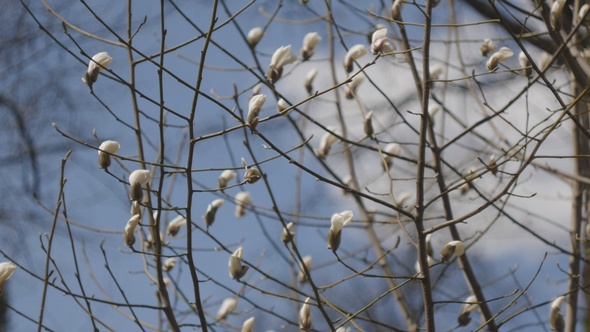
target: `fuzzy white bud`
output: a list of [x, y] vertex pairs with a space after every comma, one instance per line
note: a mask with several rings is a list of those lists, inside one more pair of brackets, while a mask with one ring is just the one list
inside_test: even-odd
[[315, 47], [321, 40], [321, 38], [317, 32], [311, 32], [306, 34], [303, 40], [303, 45], [301, 51], [301, 56], [304, 62], [313, 56], [313, 55], [315, 51]]
[[0, 294], [4, 293], [3, 292], [4, 283], [11, 277], [15, 270], [17, 266], [13, 263], [9, 261], [10, 262], [4, 262], [0, 263]]
[[266, 96], [262, 94], [257, 94], [252, 97], [249, 102], [249, 106], [246, 124], [248, 124], [253, 131], [258, 124], [259, 118], [258, 118], [261, 108], [264, 104], [266, 100]]
[[89, 62], [88, 68], [85, 74], [82, 78], [82, 81], [90, 87], [96, 82], [99, 74], [100, 70], [108, 68], [108, 67], [112, 61], [112, 59], [107, 52], [100, 52], [95, 54]]
[[260, 41], [264, 34], [262, 28], [258, 27], [253, 27], [248, 33], [247, 37], [247, 41], [250, 47], [254, 48], [259, 41]]
[[175, 237], [178, 233], [181, 227], [183, 227], [187, 222], [186, 218], [180, 215], [176, 216], [173, 220], [169, 222], [167, 229], [167, 235], [171, 237]]
[[246, 206], [250, 204], [251, 202], [251, 196], [249, 192], [238, 192], [235, 197], [236, 207], [235, 212], [235, 216], [239, 218], [244, 216], [246, 209], [245, 211]]
[[297, 60], [297, 56], [291, 52], [291, 45], [287, 45], [278, 48], [274, 53], [271, 59], [271, 63], [267, 72], [267, 77], [271, 83], [274, 83], [280, 79], [282, 75], [283, 69], [285, 65], [293, 63]]
[[249, 268], [248, 266], [242, 265], [243, 248], [240, 247], [230, 256], [228, 264], [228, 269], [230, 277], [235, 280], [239, 280], [245, 275]]
[[446, 262], [450, 260], [452, 256], [459, 257], [463, 255], [465, 251], [465, 246], [463, 242], [459, 241], [452, 241], [448, 243], [441, 249], [440, 253], [442, 260]]
[[99, 147], [98, 154], [98, 161], [99, 167], [103, 169], [107, 169], [111, 164], [111, 158], [110, 154], [116, 154], [120, 148], [120, 144], [116, 141], [108, 140], [101, 143]]
[[213, 201], [208, 205], [205, 215], [203, 217], [207, 227], [211, 226], [214, 222], [217, 211], [222, 205], [224, 203], [224, 199], [217, 199]]
[[339, 247], [341, 243], [341, 229], [352, 221], [353, 215], [352, 211], [347, 210], [340, 213], [333, 214], [331, 218], [331, 226], [328, 233], [327, 240], [328, 248], [335, 252]]
[[354, 62], [367, 53], [367, 50], [365, 46], [361, 44], [357, 44], [350, 48], [345, 57], [344, 62], [344, 68], [348, 74], [349, 73], [352, 72]]
[[514, 55], [513, 51], [510, 49], [506, 47], [502, 47], [499, 51], [495, 52], [488, 60], [486, 64], [487, 69], [491, 72], [497, 70], [499, 63], [507, 60]]
[[224, 299], [219, 309], [218, 308], [217, 317], [216, 315], [217, 320], [222, 320], [224, 319], [234, 311], [237, 307], [237, 301], [236, 299], [232, 297], [233, 298], [228, 298]]
[[236, 172], [235, 172], [231, 170], [224, 170], [220, 175], [218, 178], [218, 188], [220, 189], [224, 189], [230, 181], [236, 177], [237, 176]]
[[310, 304], [312, 300], [308, 297], [300, 309], [299, 314], [299, 325], [301, 330], [306, 331], [310, 330], [312, 325], [312, 320]]

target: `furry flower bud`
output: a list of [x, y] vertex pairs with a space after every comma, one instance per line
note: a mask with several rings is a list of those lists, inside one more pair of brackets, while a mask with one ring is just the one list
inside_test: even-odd
[[398, 143], [389, 143], [383, 148], [383, 152], [385, 152], [385, 156], [384, 158], [388, 168], [391, 168], [393, 164], [393, 156], [400, 156], [403, 154], [403, 150], [402, 146]]
[[261, 178], [261, 174], [259, 170], [256, 168], [248, 168], [245, 173], [244, 176], [244, 181], [245, 181], [250, 184], [252, 184], [256, 182]]
[[267, 77], [271, 83], [274, 83], [280, 79], [282, 75], [284, 65], [290, 64], [296, 61], [297, 59], [296, 55], [291, 52], [291, 45], [280, 47], [275, 51], [271, 59], [271, 63], [267, 72]]
[[253, 131], [255, 129], [258, 123], [258, 118], [261, 108], [266, 100], [266, 96], [262, 94], [257, 94], [252, 97], [249, 102], [249, 107], [246, 124], [248, 124]]
[[306, 34], [303, 40], [303, 45], [301, 51], [301, 56], [304, 62], [308, 60], [313, 56], [315, 47], [321, 40], [321, 38], [317, 32], [311, 32]]
[[458, 316], [458, 322], [460, 326], [466, 326], [471, 321], [470, 314], [472, 312], [476, 311], [479, 307], [479, 305], [477, 299], [474, 295], [471, 295], [464, 300], [464, 302], [461, 307]]
[[356, 95], [356, 91], [359, 85], [363, 82], [364, 78], [363, 76], [357, 75], [352, 80], [352, 82], [348, 83], [345, 88], [345, 97], [348, 99], [354, 99], [355, 95]]
[[365, 46], [361, 44], [357, 44], [350, 48], [345, 57], [344, 64], [344, 68], [347, 73], [353, 72], [352, 71], [354, 62], [367, 53], [367, 50]]
[[171, 257], [173, 258], [170, 258], [166, 259], [162, 266], [162, 270], [166, 272], [172, 270], [176, 264], [177, 260], [178, 259]]
[[133, 245], [136, 241], [134, 233], [135, 231], [136, 226], [138, 225], [141, 218], [139, 214], [136, 214], [129, 219], [125, 227], [123, 237], [123, 241], [125, 245], [129, 247]]
[[278, 100], [277, 105], [277, 110], [279, 114], [284, 115], [285, 115], [284, 111], [289, 107], [286, 101], [282, 98]]
[[142, 186], [147, 184], [151, 178], [150, 171], [146, 170], [139, 169], [132, 172], [129, 176], [130, 189], [129, 196], [132, 201], [138, 201], [142, 199], [143, 195]]
[[88, 68], [85, 74], [82, 78], [82, 81], [90, 87], [96, 82], [99, 74], [100, 70], [108, 68], [112, 60], [112, 59], [107, 52], [101, 52], [96, 54], [95, 54], [89, 62]]
[[387, 33], [388, 31], [386, 27], [384, 27], [373, 32], [371, 39], [371, 51], [373, 54], [382, 53], [390, 53], [396, 50], [392, 40], [387, 37]]
[[239, 281], [247, 272], [249, 267], [242, 264], [243, 247], [239, 247], [229, 258], [228, 267], [229, 274], [232, 279]]
[[171, 237], [175, 237], [178, 233], [181, 227], [183, 227], [186, 223], [187, 222], [186, 218], [180, 215], [176, 216], [173, 220], [169, 222], [167, 229], [167, 235]]
[[305, 81], [305, 88], [307, 92], [307, 93], [311, 95], [313, 91], [313, 82], [318, 73], [318, 69], [317, 68], [313, 68], [307, 73]]
[[555, 299], [552, 303], [550, 307], [549, 319], [549, 323], [551, 330], [559, 332], [563, 332], [565, 329], [565, 323], [562, 314], [560, 310], [562, 303], [565, 299], [565, 296], [560, 296]]
[[3, 292], [4, 283], [11, 277], [14, 272], [16, 268], [15, 264], [9, 261], [10, 262], [4, 262], [0, 263], [0, 296]]
[[448, 262], [452, 257], [453, 256], [459, 257], [463, 255], [465, 251], [465, 246], [463, 242], [459, 241], [452, 241], [448, 243], [440, 250], [441, 257], [444, 262]]
[[330, 132], [326, 132], [322, 137], [320, 143], [319, 148], [315, 150], [315, 154], [320, 158], [325, 158], [328, 154], [330, 150], [332, 145], [339, 139], [334, 135], [331, 133], [336, 131], [336, 127], [330, 126], [327, 128]]
[[525, 53], [521, 51], [518, 58], [519, 59], [519, 63], [523, 68], [523, 72], [525, 76], [526, 77], [530, 77], [532, 72], [532, 69], [529, 61]]
[[311, 301], [310, 297], [308, 297], [300, 309], [299, 314], [299, 322], [300, 330], [307, 331], [311, 329], [312, 323], [311, 309], [310, 306]]
[[229, 182], [237, 176], [236, 172], [235, 172], [231, 170], [224, 170], [220, 175], [218, 179], [218, 187], [219, 189], [223, 189], [227, 187], [228, 182]]
[[294, 226], [293, 222], [289, 222], [283, 230], [282, 235], [281, 233], [281, 238], [284, 243], [287, 243], [293, 240], [295, 233], [293, 230]]
[[247, 205], [251, 204], [251, 196], [249, 192], [238, 192], [240, 193], [236, 194], [235, 199], [236, 203], [235, 216], [239, 218], [244, 216], [246, 211], [245, 209]]
[[394, 1], [390, 10], [391, 16], [393, 20], [398, 20], [398, 22], [401, 18], [401, 12], [404, 1], [402, 0], [394, 0]]
[[251, 317], [244, 321], [244, 322], [242, 326], [241, 332], [252, 332], [255, 319], [255, 317]]
[[480, 46], [480, 54], [485, 57], [487, 57], [489, 53], [495, 51], [496, 47], [493, 43], [491, 39], [484, 39], [484, 43]]
[[299, 265], [299, 273], [297, 278], [300, 283], [305, 283], [308, 279], [306, 273], [305, 275], [305, 270], [303, 266], [303, 264], [308, 271], [311, 269], [313, 263], [312, 256], [307, 255], [309, 256], [303, 256], [302, 261]]
[[205, 221], [207, 228], [213, 224], [214, 223], [217, 210], [221, 207], [225, 200], [221, 199], [216, 199], [209, 204], [207, 208], [206, 213], [203, 217], [204, 221]]
[[331, 218], [331, 225], [330, 229], [328, 233], [327, 240], [328, 248], [335, 252], [339, 248], [341, 241], [341, 229], [352, 221], [353, 215], [352, 211], [347, 210], [340, 213], [333, 214]]
[[262, 28], [258, 27], [253, 27], [248, 33], [247, 37], [247, 41], [250, 47], [254, 48], [259, 41], [260, 41], [264, 34]]
[[488, 60], [486, 64], [487, 69], [491, 72], [497, 70], [499, 63], [507, 60], [514, 55], [513, 51], [506, 47], [502, 47], [499, 51], [493, 54], [492, 55]]
[[117, 141], [108, 140], [101, 143], [99, 147], [98, 154], [98, 160], [99, 168], [106, 169], [111, 165], [111, 158], [110, 154], [114, 154], [120, 149], [120, 145]]
[[222, 320], [224, 319], [234, 311], [237, 307], [237, 301], [236, 299], [232, 297], [233, 298], [228, 298], [224, 299], [218, 311], [216, 316], [217, 320]]

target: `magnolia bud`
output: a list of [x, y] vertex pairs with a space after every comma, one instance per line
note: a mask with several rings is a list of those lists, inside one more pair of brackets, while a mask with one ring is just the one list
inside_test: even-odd
[[3, 292], [4, 283], [11, 277], [15, 270], [17, 266], [13, 263], [9, 261], [10, 262], [4, 262], [0, 263], [0, 296]]
[[239, 192], [235, 197], [236, 204], [235, 215], [237, 217], [243, 217], [245, 214], [245, 207], [250, 204], [251, 200], [251, 197], [249, 192]]
[[242, 326], [241, 332], [252, 332], [255, 319], [255, 317], [250, 317], [249, 319], [245, 320]]
[[383, 148], [383, 152], [385, 153], [384, 159], [386, 163], [388, 168], [391, 168], [393, 163], [393, 156], [401, 156], [404, 152], [402, 147], [400, 144], [396, 143], [389, 143]]
[[463, 255], [465, 251], [465, 246], [463, 242], [459, 241], [452, 241], [448, 243], [440, 250], [441, 257], [444, 262], [448, 262], [451, 258], [453, 256], [459, 257]]
[[404, 1], [402, 0], [394, 0], [394, 1], [390, 10], [391, 16], [393, 20], [401, 20], [401, 12]]
[[283, 46], [277, 49], [272, 56], [268, 71], [267, 72], [267, 77], [271, 83], [275, 83], [282, 76], [283, 68], [286, 65], [295, 62], [297, 59], [296, 55], [291, 52], [291, 45]]
[[480, 54], [485, 57], [487, 57], [489, 53], [495, 51], [496, 48], [491, 39], [485, 39], [483, 44], [481, 45], [480, 50]]
[[365, 117], [364, 122], [364, 131], [368, 138], [374, 138], [374, 130], [372, 122], [372, 119], [373, 111], [369, 111]]
[[364, 78], [363, 76], [357, 75], [352, 80], [352, 82], [348, 83], [345, 88], [345, 97], [348, 99], [352, 99], [355, 97], [358, 86], [363, 82]]
[[239, 281], [247, 272], [249, 267], [242, 264], [243, 247], [239, 247], [229, 258], [228, 267], [229, 274], [232, 279]]
[[470, 314], [472, 312], [478, 309], [479, 305], [477, 299], [474, 295], [470, 296], [464, 300], [464, 302], [461, 307], [460, 311], [458, 315], [458, 322], [460, 326], [465, 326], [471, 321]]
[[223, 189], [226, 187], [227, 187], [228, 182], [235, 178], [237, 174], [234, 171], [230, 170], [224, 170], [220, 175], [218, 179], [218, 187], [219, 189]]
[[336, 127], [330, 126], [327, 128], [330, 132], [327, 132], [323, 135], [321, 139], [319, 148], [315, 150], [315, 154], [320, 158], [325, 158], [328, 154], [330, 150], [332, 145], [336, 142], [338, 138], [331, 133], [336, 131]]
[[264, 34], [263, 30], [259, 27], [255, 27], [250, 30], [247, 36], [247, 41], [250, 47], [254, 48], [259, 41], [260, 41]]
[[312, 32], [307, 34], [306, 34], [303, 41], [303, 45], [301, 51], [301, 55], [303, 59], [303, 61], [307, 61], [314, 53], [314, 49], [317, 44], [321, 41], [321, 38], [317, 32]]
[[328, 233], [327, 240], [328, 248], [334, 252], [336, 252], [340, 245], [341, 241], [341, 229], [352, 221], [353, 215], [352, 211], [347, 210], [340, 213], [337, 213], [331, 216], [331, 225], [330, 229]]
[[565, 329], [565, 325], [563, 317], [560, 308], [566, 296], [560, 296], [555, 299], [552, 303], [550, 307], [549, 319], [549, 323], [551, 330], [559, 332], [563, 332]]
[[313, 91], [313, 81], [317, 75], [318, 71], [317, 68], [314, 68], [310, 70], [306, 76], [305, 83], [305, 88], [307, 92], [307, 93], [311, 95]]
[[234, 298], [228, 298], [224, 299], [217, 313], [217, 320], [222, 320], [224, 319], [234, 311], [237, 307], [237, 300]]
[[108, 140], [101, 143], [99, 147], [98, 154], [98, 160], [99, 168], [106, 169], [111, 165], [111, 159], [110, 154], [114, 154], [120, 149], [120, 145], [117, 141]]
[[134, 244], [136, 240], [134, 235], [135, 229], [139, 222], [141, 218], [139, 214], [136, 214], [129, 219], [125, 227], [123, 237], [123, 241], [126, 246], [130, 247]]
[[143, 195], [142, 186], [147, 184], [151, 178], [150, 171], [146, 170], [139, 169], [132, 172], [129, 176], [130, 189], [129, 196], [132, 201], [138, 201], [142, 199]]
[[248, 183], [252, 184], [256, 182], [261, 178], [261, 174], [259, 170], [256, 168], [250, 168], [248, 169], [247, 169], [244, 175], [244, 180]]
[[177, 261], [177, 259], [175, 258], [168, 258], [164, 263], [162, 266], [162, 270], [166, 272], [171, 270], [175, 265]]
[[185, 225], [187, 221], [185, 217], [178, 215], [178, 216], [173, 219], [173, 220], [169, 222], [168, 226], [167, 231], [168, 236], [175, 237], [179, 231], [181, 227]]
[[299, 271], [298, 278], [297, 278], [300, 283], [305, 283], [308, 279], [306, 273], [305, 275], [305, 270], [303, 266], [304, 265], [308, 272], [311, 269], [312, 265], [312, 256], [309, 256], [309, 255], [302, 258], [302, 262], [299, 265]]
[[371, 37], [371, 51], [373, 54], [382, 53], [390, 53], [395, 50], [395, 46], [392, 41], [392, 40], [387, 37], [387, 33], [388, 31], [386, 27], [384, 27], [374, 31]]
[[89, 62], [88, 68], [85, 74], [82, 78], [82, 81], [90, 87], [96, 82], [100, 70], [105, 69], [110, 65], [112, 59], [107, 52], [102, 52], [95, 54]]
[[284, 115], [283, 111], [287, 109], [289, 107], [285, 100], [282, 98], [278, 100], [277, 105], [277, 109], [280, 114]]
[[310, 330], [312, 325], [312, 321], [311, 310], [310, 306], [311, 300], [309, 296], [305, 301], [301, 308], [299, 312], [299, 326], [301, 330], [306, 331]]
[[284, 243], [287, 243], [293, 240], [295, 233], [293, 230], [294, 225], [293, 222], [289, 222], [283, 230], [282, 235], [281, 233], [281, 238]]
[[353, 69], [353, 65], [356, 60], [363, 56], [367, 53], [367, 50], [365, 46], [361, 44], [357, 44], [350, 48], [345, 57], [344, 63], [344, 67], [347, 73], [351, 73]]
[[217, 210], [221, 207], [225, 200], [221, 199], [217, 199], [210, 203], [207, 208], [206, 213], [203, 217], [204, 220], [207, 226], [208, 227], [212, 225], [214, 223]]
[[580, 7], [579, 11], [578, 16], [580, 20], [586, 19], [586, 17], [587, 13], [590, 8], [590, 4], [586, 3]]
[[491, 72], [497, 70], [498, 66], [499, 63], [507, 60], [514, 55], [513, 51], [506, 47], [502, 47], [499, 51], [493, 54], [492, 55], [488, 60], [486, 64], [487, 69]]
[[249, 102], [249, 107], [246, 124], [248, 124], [253, 131], [255, 129], [258, 123], [258, 118], [260, 111], [261, 107], [262, 107], [266, 100], [266, 96], [262, 94], [257, 94], [252, 97]]
[[561, 28], [562, 18], [563, 9], [564, 9], [566, 2], [566, 0], [555, 0], [552, 5], [551, 7], [550, 14], [550, 23], [552, 28], [556, 31], [560, 29]]
[[532, 70], [530, 63], [525, 53], [521, 51], [519, 54], [519, 62], [521, 66], [522, 68], [523, 66], [523, 72], [526, 77], [530, 77]]

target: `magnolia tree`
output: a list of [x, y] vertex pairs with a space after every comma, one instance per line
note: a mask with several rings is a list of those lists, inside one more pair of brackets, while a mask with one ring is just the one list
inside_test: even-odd
[[[96, 118], [87, 128], [66, 129], [56, 119], [53, 139], [72, 149], [54, 164], [52, 198], [38, 201], [44, 211], [40, 240], [26, 244], [36, 259], [25, 259], [15, 250], [1, 245], [0, 291], [25, 295], [10, 299], [8, 310], [14, 324], [25, 328], [103, 330], [301, 331], [533, 330], [574, 331], [588, 325], [588, 205], [590, 120], [587, 114], [590, 66], [587, 60], [588, 4], [578, 0], [516, 2], [492, 1], [232, 1], [75, 3], [64, 9], [44, 0], [39, 4], [21, 5], [45, 33], [46, 42], [62, 52], [62, 61], [79, 68], [79, 75], [63, 77], [66, 86], [86, 87], [77, 97]], [[58, 31], [44, 28], [47, 16], [64, 27]]]

